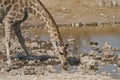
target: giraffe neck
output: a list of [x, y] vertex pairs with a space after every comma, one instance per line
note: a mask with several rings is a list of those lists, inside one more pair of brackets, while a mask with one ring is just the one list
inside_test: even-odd
[[[57, 49], [57, 44], [61, 44], [62, 41], [60, 33], [58, 29], [58, 27], [54, 21], [55, 20], [47, 18], [43, 15], [44, 22], [46, 27], [47, 27], [48, 32], [50, 35], [50, 40], [52, 43], [55, 49], [56, 47]], [[43, 14], [44, 14], [44, 13], [43, 12]]]
[[[36, 9], [37, 12], [35, 12], [35, 16], [36, 15], [40, 16], [40, 18], [43, 22], [47, 28], [48, 32], [50, 35], [50, 40], [52, 43], [55, 49], [57, 46], [56, 44], [61, 44], [62, 41], [60, 33], [57, 25], [56, 24], [56, 23], [53, 18], [50, 14], [49, 12], [39, 0], [36, 0], [39, 2], [35, 3], [34, 7], [35, 5], [35, 8], [32, 9]], [[38, 5], [39, 5], [40, 6], [38, 6]], [[37, 6], [36, 6], [36, 5], [37, 5]]]
[[55, 48], [57, 48], [57, 44], [61, 44], [61, 42], [62, 42], [60, 33], [56, 24], [52, 24], [54, 23], [51, 21], [47, 21], [49, 22], [45, 22], [47, 23], [45, 24], [48, 29], [48, 33], [50, 34], [50, 40]]

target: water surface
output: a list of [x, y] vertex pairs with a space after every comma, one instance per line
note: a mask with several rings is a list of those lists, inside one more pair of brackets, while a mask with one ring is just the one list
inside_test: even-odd
[[[92, 27], [76, 28], [60, 28], [61, 35], [63, 39], [63, 41], [64, 41], [70, 44], [69, 47], [72, 51], [72, 53], [78, 54], [81, 53], [86, 53], [90, 52], [91, 49], [90, 44], [91, 41], [95, 42], [99, 42], [98, 43], [101, 48], [103, 47], [105, 42], [107, 42], [113, 47], [115, 47], [120, 48], [120, 26], [115, 27], [111, 27], [107, 26], [109, 27]], [[119, 74], [120, 72], [117, 72], [117, 67], [112, 64], [108, 64], [107, 66], [99, 68], [98, 71], [99, 75], [100, 74], [105, 71], [111, 73], [111, 74], [113, 77], [117, 77], [120, 76]], [[41, 30], [37, 29], [37, 30], [32, 29], [31, 32], [35, 35], [40, 35], [40, 39], [46, 41], [50, 40], [49, 39], [49, 32], [48, 34], [46, 30]], [[77, 68], [75, 68], [71, 66], [70, 69], [70, 71], [77, 71]], [[60, 71], [61, 70], [59, 66], [55, 67], [58, 71], [59, 73]], [[74, 40], [70, 42], [69, 41], [69, 40]], [[119, 54], [120, 54], [120, 52], [116, 52]]]
[[[78, 51], [75, 51], [77, 53], [86, 53], [90, 52], [90, 47], [89, 43], [92, 41], [94, 42], [98, 42], [99, 46], [102, 47], [106, 41], [107, 42], [113, 47], [117, 47], [120, 48], [120, 37], [119, 33], [120, 35], [120, 30], [119, 26], [117, 27], [98, 27], [100, 28], [96, 27], [92, 27], [76, 28], [60, 28], [61, 35], [63, 39], [63, 41], [68, 42], [70, 40], [74, 39], [74, 41], [68, 43], [73, 46], [71, 47], [74, 47], [74, 51], [75, 49], [76, 48], [80, 48], [76, 50]], [[37, 34], [35, 35], [40, 35], [40, 39], [46, 41], [50, 40], [49, 39], [49, 34], [46, 30], [32, 29], [32, 33]]]

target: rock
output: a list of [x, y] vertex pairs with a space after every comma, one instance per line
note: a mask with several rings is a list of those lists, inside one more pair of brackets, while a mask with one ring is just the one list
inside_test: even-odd
[[89, 56], [96, 57], [97, 56], [96, 51], [95, 53], [92, 49], [91, 52], [88, 53]]
[[30, 70], [26, 70], [25, 72], [24, 70], [24, 75], [34, 75], [35, 73], [35, 71]]
[[109, 73], [105, 71], [101, 73], [101, 75], [106, 76], [107, 76], [107, 73]]
[[86, 65], [88, 68], [89, 69], [93, 69], [98, 68], [98, 62], [93, 59], [91, 59], [91, 61], [90, 59]]
[[91, 41], [90, 44], [91, 48], [96, 51], [100, 50], [99, 49], [99, 47], [98, 42], [95, 42]]
[[101, 62], [100, 65], [101, 66], [105, 66], [107, 64], [105, 62]]
[[113, 69], [112, 72], [116, 72], [116, 69]]
[[46, 49], [40, 49], [40, 51], [38, 52], [43, 53], [47, 53]]
[[53, 61], [51, 58], [49, 60], [48, 58], [46, 62], [49, 63]]
[[33, 60], [31, 60], [27, 63], [30, 65], [35, 64], [35, 61]]
[[116, 52], [119, 51], [120, 51], [120, 49], [115, 47], [111, 49], [113, 50], [112, 51]]
[[12, 66], [8, 65], [4, 65], [6, 64], [2, 65], [1, 70], [1, 71], [6, 72], [10, 72], [12, 70], [20, 68], [19, 67], [15, 65], [10, 65]]
[[36, 42], [36, 38], [33, 36], [31, 36], [30, 39], [32, 42]]
[[46, 43], [47, 42], [42, 41], [44, 42], [41, 42], [41, 47], [44, 47]]
[[75, 57], [68, 57], [69, 64], [72, 65], [79, 65], [80, 63], [80, 59]]
[[34, 67], [29, 66], [25, 66], [24, 69], [24, 75], [32, 75], [36, 74], [35, 69]]
[[112, 54], [111, 51], [105, 51], [103, 54], [103, 56], [107, 58], [112, 57], [114, 56], [113, 52]]
[[94, 45], [98, 46], [98, 42], [94, 42], [92, 41], [91, 40], [90, 45]]
[[89, 69], [93, 69], [98, 68], [98, 64], [99, 65], [97, 61], [93, 59], [91, 58], [93, 57], [87, 56], [83, 56], [85, 57], [81, 57], [80, 60], [82, 65], [85, 65], [85, 68]]
[[111, 76], [112, 74], [111, 73], [107, 73], [107, 76]]
[[85, 26], [98, 26], [98, 23], [96, 22], [92, 22], [90, 23], [86, 23]]
[[111, 45], [109, 45], [106, 41], [102, 49], [105, 51], [110, 51], [112, 49]]
[[64, 11], [68, 10], [66, 9], [68, 8], [63, 8]]
[[120, 69], [120, 60], [118, 60], [117, 64]]
[[87, 63], [89, 60], [89, 56], [85, 56], [80, 58], [81, 64]]
[[40, 47], [40, 46], [37, 42], [33, 42], [29, 45], [30, 49], [39, 49]]
[[51, 56], [55, 56], [54, 51], [51, 50], [47, 50], [47, 54]]
[[31, 36], [29, 32], [30, 31], [25, 31], [27, 32], [23, 33], [23, 35], [25, 39], [26, 40], [30, 41], [31, 40]]
[[75, 27], [80, 27], [79, 23], [75, 23]]
[[111, 53], [111, 51], [105, 51], [103, 54], [102, 58], [101, 59], [102, 61], [110, 63], [117, 63], [118, 57], [118, 55], [116, 54]]
[[117, 70], [120, 74], [120, 68], [117, 68]]
[[71, 38], [70, 38], [66, 40], [70, 43], [75, 41], [75, 39]]
[[102, 7], [104, 5], [101, 1], [96, 4], [100, 7]]
[[12, 40], [11, 41], [12, 46], [11, 44], [11, 50], [15, 50], [16, 52], [17, 49], [21, 49], [21, 46], [18, 41]]
[[120, 54], [118, 54], [118, 60], [120, 60]]
[[119, 5], [118, 1], [111, 1], [111, 6], [115, 7], [119, 7]]
[[0, 72], [3, 73], [6, 71], [4, 69], [0, 69]]
[[37, 43], [39, 44], [41, 49], [43, 49], [50, 50], [52, 47], [52, 43], [43, 41], [38, 41]]
[[103, 57], [99, 55], [96, 55], [96, 56], [92, 58], [96, 60], [101, 60], [102, 58]]
[[53, 66], [49, 65], [46, 67], [48, 72], [53, 73], [57, 72], [55, 71], [57, 70], [53, 69]]

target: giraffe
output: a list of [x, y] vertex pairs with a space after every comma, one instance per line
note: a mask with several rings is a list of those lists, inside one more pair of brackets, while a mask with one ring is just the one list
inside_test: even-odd
[[10, 57], [10, 44], [11, 32], [11, 28], [14, 28], [14, 31], [23, 49], [26, 54], [26, 56], [30, 56], [29, 52], [25, 44], [25, 41], [22, 35], [20, 27], [21, 23], [22, 23], [29, 17], [29, 13], [33, 13], [32, 14], [39, 17], [41, 21], [46, 25], [44, 26], [48, 28], [47, 29], [50, 35], [50, 40], [54, 48], [54, 52], [56, 56], [60, 61], [62, 65], [63, 69], [67, 70], [67, 47], [68, 45], [64, 43], [63, 43], [60, 32], [57, 25], [54, 20], [50, 13], [49, 12], [45, 7], [40, 0], [0, 0], [0, 23], [2, 23], [5, 28], [5, 45], [7, 56], [7, 62], [9, 65], [13, 65], [12, 64]]

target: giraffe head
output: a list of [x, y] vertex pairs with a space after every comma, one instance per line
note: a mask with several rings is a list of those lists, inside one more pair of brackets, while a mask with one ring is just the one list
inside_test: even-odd
[[60, 61], [64, 70], [67, 70], [68, 68], [67, 62], [68, 64], [67, 57], [67, 50], [68, 44], [59, 43], [61, 44], [57, 44], [57, 49], [55, 51], [56, 55]]

